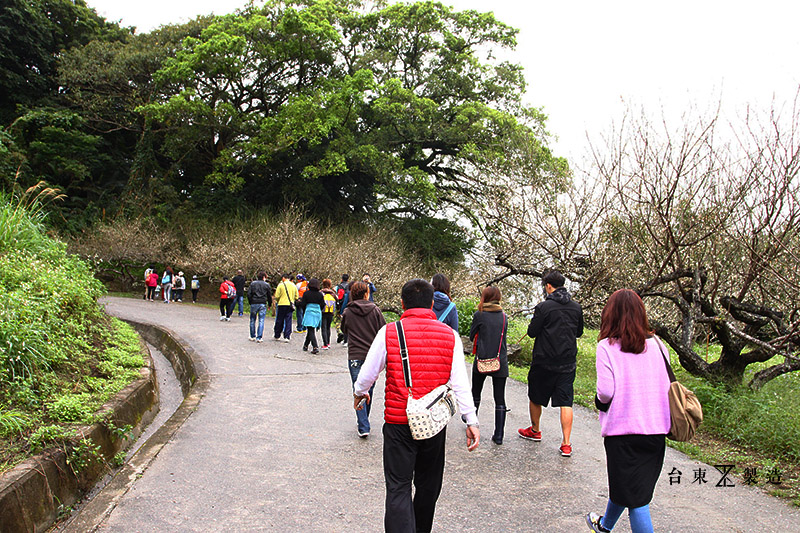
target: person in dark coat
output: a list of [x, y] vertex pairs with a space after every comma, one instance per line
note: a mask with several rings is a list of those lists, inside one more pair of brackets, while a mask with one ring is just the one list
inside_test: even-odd
[[[506, 341], [508, 325], [507, 317], [501, 308], [501, 293], [498, 287], [490, 286], [483, 289], [478, 309], [473, 316], [469, 337], [473, 342], [475, 358], [472, 371], [472, 395], [477, 410], [481, 401], [481, 394], [484, 383], [487, 376], [492, 378], [492, 384], [495, 409], [495, 429], [491, 440], [499, 445], [503, 443], [505, 421], [507, 409], [505, 399], [505, 385], [509, 374]], [[478, 359], [491, 359], [499, 356], [500, 367], [497, 371], [490, 373], [481, 373], [478, 369]]]
[[552, 407], [559, 407], [562, 436], [560, 452], [563, 457], [570, 457], [573, 451], [570, 440], [573, 418], [574, 383], [577, 365], [577, 338], [583, 334], [584, 325], [582, 307], [571, 298], [564, 285], [566, 281], [563, 275], [556, 271], [550, 271], [541, 279], [547, 296], [545, 300], [537, 305], [527, 331], [527, 335], [535, 339], [530, 370], [528, 376], [528, 390], [531, 427], [518, 429], [519, 436], [528, 440], [541, 441], [540, 421], [543, 407], [550, 403]]
[[[384, 316], [376, 304], [369, 300], [369, 286], [363, 282], [355, 282], [351, 287], [350, 292], [352, 299], [344, 311], [342, 317], [341, 328], [348, 336], [348, 364], [352, 383], [355, 384], [370, 347], [377, 333], [386, 323]], [[357, 429], [359, 437], [364, 438], [369, 436], [371, 428], [369, 418], [371, 404], [367, 403], [363, 409], [356, 411], [357, 419]], [[374, 385], [368, 390], [371, 397], [373, 395]]]
[[431, 282], [435, 290], [433, 310], [438, 320], [448, 325], [455, 331], [459, 332], [458, 317], [458, 312], [455, 305], [451, 300], [450, 291], [450, 281], [444, 274], [438, 273], [432, 277]]
[[298, 309], [302, 309], [302, 325], [305, 329], [307, 333], [303, 346], [303, 350], [307, 351], [309, 343], [312, 345], [312, 354], [318, 354], [319, 350], [315, 331], [321, 326], [322, 314], [325, 305], [324, 300], [324, 296], [320, 289], [320, 283], [318, 279], [314, 278], [308, 281], [307, 288], [302, 297], [299, 304]]

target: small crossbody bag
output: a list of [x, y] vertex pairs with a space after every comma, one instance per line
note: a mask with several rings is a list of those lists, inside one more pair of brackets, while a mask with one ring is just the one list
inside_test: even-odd
[[[486, 374], [495, 372], [500, 369], [500, 352], [501, 354], [503, 340], [506, 327], [506, 316], [503, 312], [503, 323], [498, 351], [496, 356], [492, 358], [482, 359], [476, 356], [477, 368], [478, 372]], [[477, 350], [477, 342], [478, 338], [476, 333], [475, 341], [473, 347], [473, 354], [475, 354]]]
[[449, 384], [440, 385], [419, 399], [414, 399], [412, 393], [412, 380], [407, 347], [402, 323], [398, 319], [395, 323], [399, 342], [405, 385], [408, 390], [408, 395], [406, 411], [410, 432], [414, 440], [421, 440], [430, 438], [438, 434], [447, 424], [456, 411], [455, 399], [453, 391]]

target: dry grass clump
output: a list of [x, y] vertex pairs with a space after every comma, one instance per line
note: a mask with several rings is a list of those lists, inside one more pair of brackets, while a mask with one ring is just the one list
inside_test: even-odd
[[336, 284], [343, 273], [349, 273], [352, 279], [360, 279], [364, 273], [369, 273], [378, 290], [375, 297], [382, 306], [399, 307], [400, 288], [404, 282], [415, 277], [429, 277], [419, 262], [406, 252], [404, 245], [394, 233], [382, 228], [365, 226], [333, 227], [304, 217], [301, 213], [291, 210], [276, 217], [263, 214], [222, 224], [215, 221], [190, 221], [180, 226], [162, 226], [147, 220], [120, 220], [95, 228], [70, 246], [73, 252], [101, 263], [132, 262], [143, 265], [152, 262], [170, 265], [187, 273], [214, 278], [233, 275], [240, 268], [249, 279], [263, 268], [271, 280], [278, 280], [282, 272], [303, 273], [306, 277], [329, 278]]

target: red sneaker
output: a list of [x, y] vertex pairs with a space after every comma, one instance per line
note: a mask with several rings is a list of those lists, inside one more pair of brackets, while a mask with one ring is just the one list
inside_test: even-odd
[[520, 437], [526, 439], [531, 440], [537, 442], [541, 441], [541, 431], [532, 431], [532, 426], [528, 426], [530, 427], [518, 429], [518, 433]]
[[560, 450], [561, 456], [566, 457], [570, 457], [572, 453], [572, 449], [571, 445], [567, 444], [564, 444], [560, 446]]

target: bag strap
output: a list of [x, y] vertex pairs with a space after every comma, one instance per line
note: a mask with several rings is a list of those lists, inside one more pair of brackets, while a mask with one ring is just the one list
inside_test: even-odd
[[409, 360], [408, 359], [408, 352], [404, 332], [401, 321], [399, 320], [395, 322], [398, 338], [400, 348], [400, 352], [403, 368], [404, 379], [406, 387], [408, 388], [410, 393], [412, 387], [412, 383]]
[[670, 383], [678, 381], [677, 380], [669, 362], [669, 358], [665, 352], [663, 344], [661, 340], [656, 336], [654, 336], [655, 340], [658, 345], [664, 360], [670, 382]]
[[503, 326], [501, 330], [501, 334], [500, 343], [498, 348], [498, 352], [497, 356], [499, 358], [502, 347], [503, 339], [506, 327], [506, 316], [504, 312], [503, 314]]
[[450, 313], [455, 306], [455, 304], [451, 301], [450, 303], [443, 313], [438, 318], [438, 322], [443, 322]]

